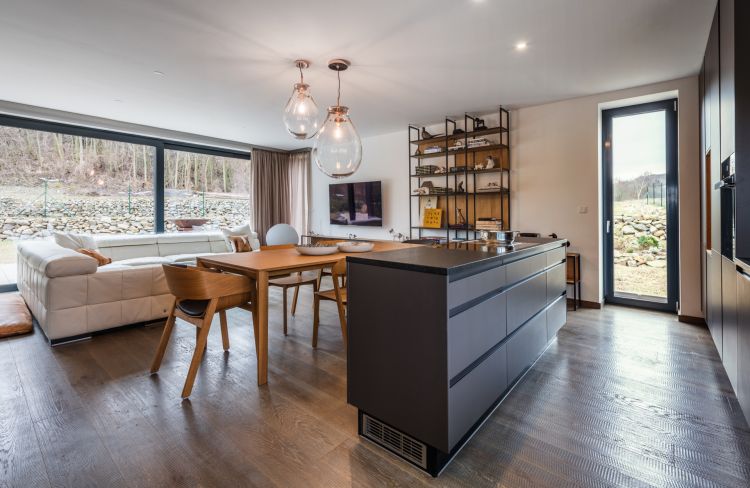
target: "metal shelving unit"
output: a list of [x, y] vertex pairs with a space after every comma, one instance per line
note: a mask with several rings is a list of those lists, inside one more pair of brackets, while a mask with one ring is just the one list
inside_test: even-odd
[[[408, 130], [409, 140], [409, 150], [410, 238], [439, 237], [447, 242], [474, 239], [479, 231], [475, 229], [478, 218], [492, 217], [501, 219], [505, 230], [510, 230], [510, 143], [509, 138], [510, 116], [508, 111], [499, 106], [498, 111], [499, 125], [472, 131], [478, 118], [467, 113], [463, 118], [463, 128], [460, 122], [451, 118], [445, 118], [444, 135], [425, 139], [421, 138], [421, 128], [410, 125]], [[441, 228], [428, 228], [421, 225], [422, 198], [437, 198], [437, 207], [443, 209], [443, 222]], [[418, 195], [415, 191], [425, 181], [437, 181], [444, 181], [446, 191]], [[478, 191], [477, 178], [484, 176], [485, 182], [490, 176], [497, 185], [497, 190]], [[476, 169], [476, 164], [483, 163], [486, 156], [493, 156], [499, 166], [488, 169]], [[426, 174], [415, 169], [425, 166], [435, 166], [440, 162], [444, 163], [441, 172]], [[491, 143], [481, 146], [469, 147], [469, 143], [478, 138], [486, 138]], [[457, 221], [459, 208], [465, 219], [465, 225], [461, 226]], [[428, 153], [423, 152], [426, 148], [436, 146], [441, 150]], [[464, 191], [456, 191], [460, 182], [464, 183]]]

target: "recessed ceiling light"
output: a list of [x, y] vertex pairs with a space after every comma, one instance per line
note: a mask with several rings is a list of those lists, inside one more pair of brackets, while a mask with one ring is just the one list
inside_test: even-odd
[[515, 49], [518, 51], [523, 51], [527, 49], [528, 47], [528, 43], [525, 41], [520, 41], [515, 44]]
[[161, 71], [157, 70], [154, 70], [153, 73], [154, 75], [162, 77], [165, 76], [165, 73]]
[[120, 99], [114, 99], [113, 101], [117, 103], [121, 103], [124, 101]]

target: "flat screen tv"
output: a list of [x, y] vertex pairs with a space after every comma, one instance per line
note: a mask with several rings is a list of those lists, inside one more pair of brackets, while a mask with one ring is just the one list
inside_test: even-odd
[[382, 226], [382, 212], [381, 181], [376, 181], [366, 182], [333, 184], [329, 184], [329, 197], [330, 223], [335, 225]]

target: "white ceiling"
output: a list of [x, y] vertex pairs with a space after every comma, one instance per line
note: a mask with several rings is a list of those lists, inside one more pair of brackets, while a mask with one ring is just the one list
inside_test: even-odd
[[[293, 148], [312, 145], [310, 141], [297, 142], [285, 134], [280, 114], [298, 75], [291, 60], [307, 57], [314, 64], [305, 74], [321, 109], [335, 101], [335, 74], [326, 68], [327, 60], [338, 56], [350, 59], [353, 67], [342, 75], [342, 103], [351, 107], [351, 115], [363, 137], [398, 130], [410, 123], [438, 121], [445, 115], [492, 109], [498, 105], [521, 106], [636, 86], [695, 74], [699, 69], [716, 0], [383, 0], [371, 1], [125, 0], [0, 0], [0, 99], [272, 147]], [[513, 45], [522, 39], [530, 43], [526, 52], [516, 52]]]

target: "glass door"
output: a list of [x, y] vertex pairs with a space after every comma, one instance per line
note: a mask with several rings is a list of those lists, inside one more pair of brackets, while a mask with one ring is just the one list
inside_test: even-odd
[[605, 250], [605, 301], [676, 312], [678, 296], [677, 237], [677, 100], [665, 101], [606, 110], [602, 114], [603, 194]]

